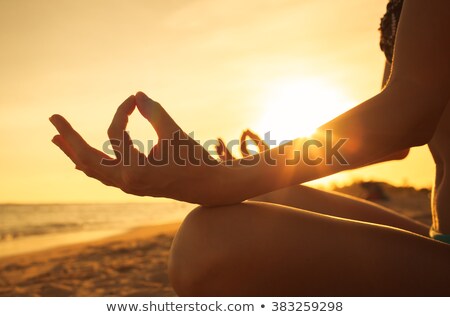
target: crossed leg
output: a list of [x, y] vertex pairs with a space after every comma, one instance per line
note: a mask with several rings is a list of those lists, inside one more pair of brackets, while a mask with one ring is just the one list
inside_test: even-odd
[[424, 236], [428, 236], [429, 229], [426, 225], [396, 212], [390, 209], [374, 203], [348, 195], [330, 191], [324, 191], [301, 185], [286, 188], [253, 198], [252, 201], [257, 201], [274, 203], [333, 216], [395, 227], [413, 232]]
[[[179, 295], [228, 296], [308, 296], [433, 295], [450, 295], [450, 274], [447, 267], [450, 262], [450, 246], [422, 237], [425, 227], [378, 206], [349, 198], [303, 187], [297, 190], [310, 194], [299, 199], [287, 194], [282, 206], [281, 195], [271, 195], [277, 204], [266, 202], [247, 202], [237, 205], [211, 208], [199, 207], [193, 210], [184, 221], [173, 243], [169, 265], [169, 273], [173, 287]], [[314, 212], [288, 206], [300, 207], [308, 204]], [[353, 215], [357, 220], [341, 218]], [[257, 199], [270, 200], [266, 195]]]

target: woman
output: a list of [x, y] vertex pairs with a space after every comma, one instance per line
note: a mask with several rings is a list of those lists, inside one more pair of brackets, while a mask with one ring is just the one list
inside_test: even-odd
[[[447, 240], [450, 233], [449, 180], [446, 170], [450, 165], [449, 125], [450, 117], [450, 42], [447, 37], [450, 26], [450, 3], [446, 0], [415, 1], [405, 0], [398, 28], [391, 75], [384, 89], [377, 95], [320, 127], [312, 139], [298, 138], [290, 144], [241, 159], [218, 163], [197, 143], [186, 135], [161, 106], [140, 92], [130, 97], [119, 107], [108, 131], [116, 156], [115, 160], [88, 145], [63, 117], [54, 114], [50, 119], [60, 133], [53, 140], [72, 160], [78, 169], [106, 184], [136, 195], [162, 196], [201, 204], [184, 221], [173, 243], [168, 271], [174, 288], [179, 295], [251, 295], [256, 296], [299, 295], [450, 295], [450, 246], [436, 239]], [[348, 197], [297, 186], [285, 189], [275, 194], [267, 193], [346, 170], [368, 165], [415, 146], [429, 144], [436, 162], [436, 183], [433, 199], [433, 214], [432, 239], [428, 238], [428, 228], [382, 207]], [[147, 157], [133, 148], [125, 130], [128, 117], [135, 107], [154, 127], [160, 140]], [[258, 201], [244, 201], [256, 197]], [[124, 165], [123, 158], [130, 158]]]

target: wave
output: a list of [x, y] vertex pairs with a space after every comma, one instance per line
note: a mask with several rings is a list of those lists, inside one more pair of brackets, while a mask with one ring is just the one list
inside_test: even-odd
[[76, 223], [52, 223], [38, 226], [27, 227], [23, 227], [15, 229], [4, 230], [0, 230], [0, 241], [6, 241], [17, 240], [15, 239], [31, 236], [35, 236], [48, 234], [59, 233], [75, 232], [82, 231], [87, 231], [101, 229], [105, 227], [98, 225], [98, 226]]
[[0, 242], [14, 241], [26, 237], [62, 233], [70, 233], [122, 229], [151, 224], [161, 224], [180, 220], [192, 209], [192, 205], [178, 202], [156, 203], [128, 204], [68, 204], [46, 205], [0, 205]]

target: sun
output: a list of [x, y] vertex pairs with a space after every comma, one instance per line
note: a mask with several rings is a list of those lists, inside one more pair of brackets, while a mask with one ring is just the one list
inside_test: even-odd
[[285, 140], [291, 140], [300, 137], [306, 137], [312, 135], [319, 126], [351, 108], [354, 104], [346, 94], [339, 88], [323, 80], [317, 79], [301, 79], [283, 78], [268, 83], [259, 103], [262, 107], [261, 117], [254, 130], [263, 135], [269, 131], [272, 140], [276, 140], [277, 144]]

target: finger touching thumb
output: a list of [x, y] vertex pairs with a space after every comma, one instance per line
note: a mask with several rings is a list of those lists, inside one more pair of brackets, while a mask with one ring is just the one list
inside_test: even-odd
[[139, 92], [135, 94], [137, 107], [142, 116], [146, 118], [151, 124], [155, 130], [159, 137], [170, 137], [172, 134], [180, 129], [176, 122], [172, 118], [159, 103], [150, 99], [147, 95], [142, 92]]

